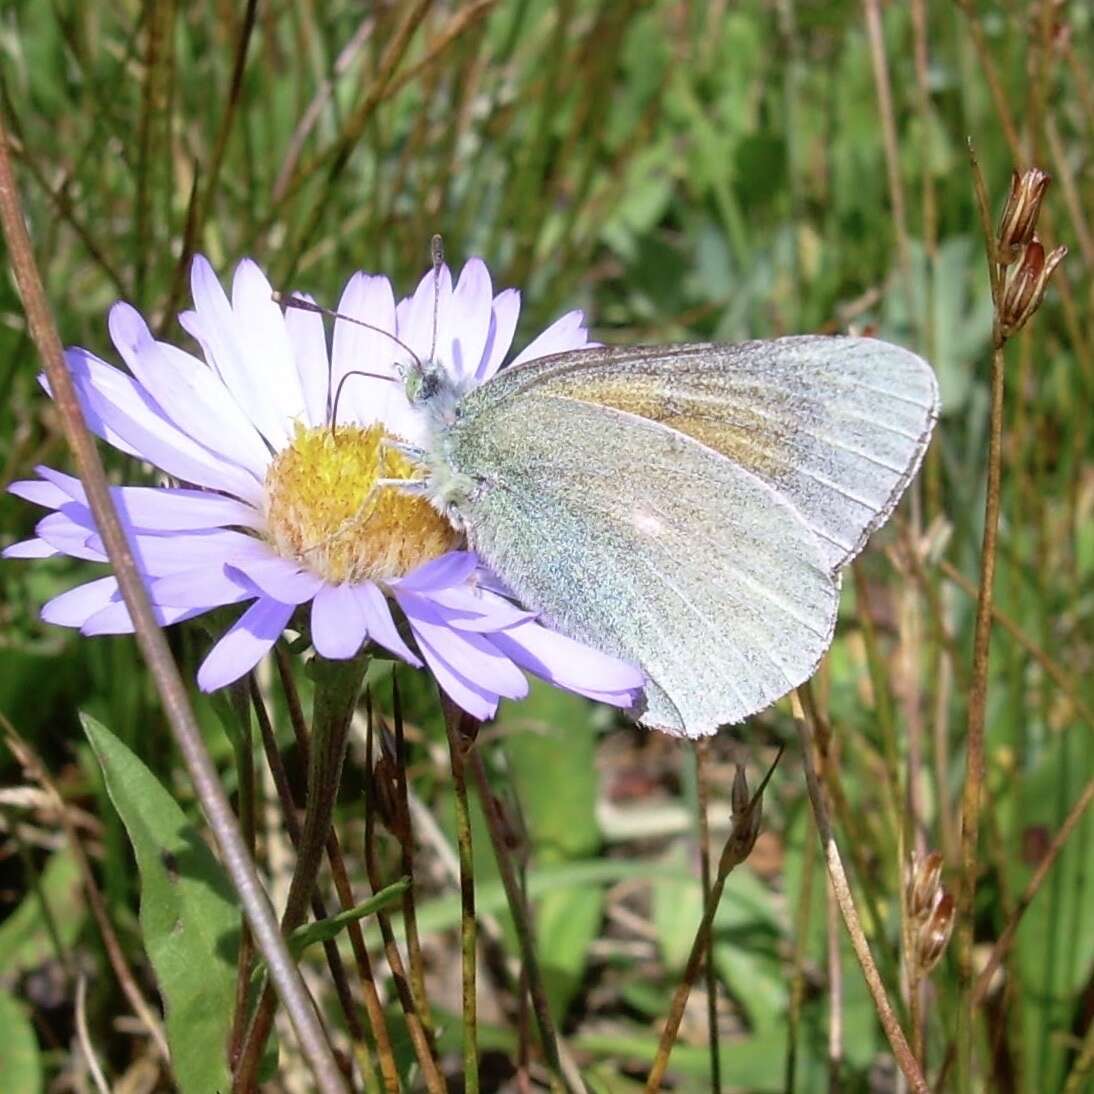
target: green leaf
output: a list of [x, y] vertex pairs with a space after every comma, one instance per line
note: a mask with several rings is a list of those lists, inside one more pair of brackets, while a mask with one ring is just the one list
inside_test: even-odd
[[165, 1024], [176, 1079], [181, 1090], [201, 1094], [231, 1088], [225, 1051], [232, 1017], [240, 914], [235, 895], [223, 870], [197, 830], [153, 774], [125, 745], [94, 719], [82, 713], [82, 725], [100, 764], [109, 795], [127, 830], [134, 849], [141, 880], [140, 920], [144, 942], [165, 1004]]
[[397, 903], [410, 884], [409, 878], [404, 877], [381, 890], [372, 897], [333, 916], [301, 926], [292, 933], [287, 942], [294, 957], [299, 957], [308, 947], [333, 939], [350, 923]]
[[[32, 889], [15, 910], [0, 926], [0, 968], [10, 975], [38, 967], [45, 961], [57, 956], [54, 942], [47, 927], [39, 895]], [[55, 853], [49, 859], [39, 881], [41, 893], [49, 908], [61, 945], [67, 948], [75, 942], [84, 919], [85, 908], [80, 876], [76, 861], [66, 849]]]
[[0, 1089], [7, 1094], [38, 1094], [43, 1088], [42, 1066], [38, 1042], [31, 1022], [22, 1003], [5, 992], [0, 992]]
[[670, 853], [662, 859], [654, 873], [652, 889], [652, 918], [662, 959], [670, 973], [675, 976], [683, 970], [691, 950], [696, 932], [703, 914], [703, 902], [701, 886], [697, 878], [689, 875], [689, 865], [683, 844], [677, 844]]
[[713, 949], [713, 959], [718, 975], [746, 1013], [750, 1028], [760, 1034], [780, 1028], [784, 1022], [788, 1003], [788, 981], [785, 967], [777, 952], [775, 936], [748, 936], [730, 941], [717, 942]]
[[546, 892], [535, 908], [537, 946], [550, 1008], [560, 1023], [583, 980], [590, 945], [597, 937], [603, 913], [604, 893], [600, 887], [583, 888], [559, 888]]

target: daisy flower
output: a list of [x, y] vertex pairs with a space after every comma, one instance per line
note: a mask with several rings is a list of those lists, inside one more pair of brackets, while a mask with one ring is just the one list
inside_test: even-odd
[[[397, 304], [388, 278], [358, 273], [346, 285], [337, 312], [377, 329], [336, 319], [329, 352], [322, 317], [296, 307], [281, 311], [259, 266], [246, 259], [235, 270], [230, 300], [206, 260], [198, 256], [190, 273], [194, 308], [178, 320], [200, 346], [204, 360], [155, 337], [136, 309], [121, 301], [109, 311], [109, 333], [128, 374], [78, 347], [65, 354], [88, 426], [105, 442], [187, 486], [116, 486], [112, 492], [158, 619], [168, 625], [226, 605], [249, 605], [204, 658], [196, 679], [206, 692], [228, 685], [252, 669], [289, 625], [306, 626], [316, 652], [327, 659], [350, 659], [369, 641], [414, 666], [427, 665], [443, 691], [479, 720], [494, 716], [500, 698], [522, 698], [528, 690], [524, 669], [566, 689], [621, 707], [633, 706], [644, 681], [637, 669], [558, 634], [522, 607], [426, 500], [395, 489], [371, 489], [377, 479], [412, 479], [417, 469], [384, 438], [419, 444], [425, 440], [426, 419], [407, 401], [402, 383], [388, 382], [408, 356], [387, 331], [423, 360], [430, 358], [464, 381], [483, 383], [496, 373], [511, 347], [521, 302], [512, 288], [494, 296], [489, 273], [480, 259], [467, 261], [454, 287], [446, 266], [425, 275], [414, 294]], [[13, 483], [10, 492], [52, 511], [37, 524], [34, 538], [8, 546], [4, 558], [37, 558], [65, 555], [103, 564], [107, 557], [78, 478], [39, 466], [36, 479]], [[113, 575], [79, 585], [44, 604], [42, 619], [91, 635], [127, 633], [134, 629]], [[573, 311], [543, 331], [513, 363], [587, 345], [582, 313]]]

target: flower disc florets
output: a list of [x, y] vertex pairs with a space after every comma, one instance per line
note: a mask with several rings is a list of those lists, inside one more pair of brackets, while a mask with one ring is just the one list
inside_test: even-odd
[[458, 534], [425, 500], [389, 487], [375, 488], [377, 478], [413, 480], [419, 470], [400, 452], [383, 444], [385, 432], [379, 424], [367, 427], [349, 426], [309, 428], [298, 424], [292, 443], [273, 459], [266, 476], [267, 540], [280, 556], [297, 561], [332, 584], [399, 577], [458, 546]]

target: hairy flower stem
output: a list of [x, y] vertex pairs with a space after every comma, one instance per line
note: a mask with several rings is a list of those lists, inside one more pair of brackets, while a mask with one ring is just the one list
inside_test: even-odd
[[813, 752], [814, 746], [810, 725], [798, 699], [795, 694], [795, 720], [798, 730], [808, 791], [831, 885], [881, 1024], [900, 1068], [914, 1094], [930, 1094], [921, 1068], [910, 1047], [890, 1002], [861, 925], [832, 827], [827, 807], [818, 778]]
[[530, 995], [542, 1046], [548, 1067], [557, 1082], [563, 1081], [564, 1075], [557, 1032], [549, 1009], [544, 982], [537, 955], [534, 931], [529, 907], [525, 899], [510, 856], [502, 821], [496, 810], [495, 801], [480, 753], [472, 749], [467, 758], [479, 794], [499, 871], [518, 938], [524, 972], [527, 976]]
[[674, 994], [655, 1057], [646, 1081], [645, 1091], [650, 1094], [660, 1089], [676, 1039], [687, 1001], [705, 955], [709, 953], [713, 920], [729, 875], [751, 852], [758, 829], [759, 811], [763, 793], [781, 754], [781, 750], [764, 779], [743, 810], [735, 813], [731, 830], [720, 855], [718, 869], [680, 982]]
[[[363, 678], [367, 657], [363, 654], [344, 662], [315, 658], [315, 692], [312, 739], [309, 758], [306, 810], [296, 864], [281, 922], [282, 932], [287, 935], [304, 921], [321, 864], [334, 811], [352, 715]], [[275, 998], [271, 989], [266, 987], [247, 1034], [233, 1086], [234, 1091], [247, 1092], [255, 1085], [258, 1067], [273, 1021]]]
[[[465, 773], [466, 756], [474, 749], [474, 734], [464, 733], [465, 718], [462, 711], [446, 698], [442, 698], [442, 707], [449, 747], [456, 811], [457, 839], [460, 873], [461, 919], [462, 992], [464, 1081], [466, 1094], [479, 1094], [476, 979], [477, 934], [472, 837]], [[467, 724], [472, 730], [477, 729], [477, 724], [468, 718]]]

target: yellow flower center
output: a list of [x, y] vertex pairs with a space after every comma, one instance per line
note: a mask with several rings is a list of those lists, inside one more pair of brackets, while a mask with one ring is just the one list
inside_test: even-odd
[[426, 500], [389, 487], [372, 489], [377, 479], [415, 479], [421, 471], [398, 451], [383, 446], [384, 432], [379, 424], [364, 428], [350, 426], [308, 428], [298, 424], [292, 444], [277, 455], [266, 474], [267, 540], [280, 555], [297, 561], [333, 584], [397, 577], [459, 545], [460, 536]]

